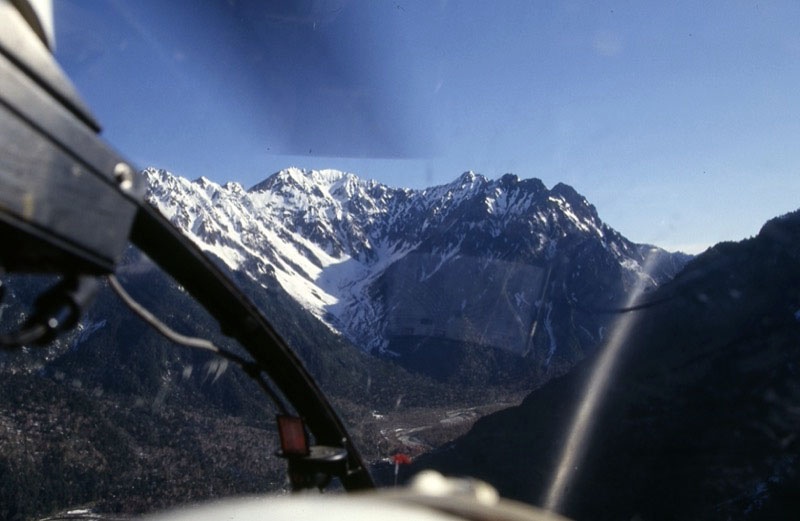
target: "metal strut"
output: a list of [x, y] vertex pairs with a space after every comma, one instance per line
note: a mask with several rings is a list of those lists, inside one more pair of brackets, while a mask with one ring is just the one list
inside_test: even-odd
[[190, 293], [220, 324], [223, 333], [237, 340], [267, 374], [304, 420], [318, 445], [343, 448], [347, 451], [346, 464], [337, 476], [346, 490], [374, 489], [374, 484], [365, 464], [338, 416], [303, 364], [250, 299], [213, 264], [196, 245], [183, 235], [151, 205], [142, 203], [132, 226], [131, 241]]

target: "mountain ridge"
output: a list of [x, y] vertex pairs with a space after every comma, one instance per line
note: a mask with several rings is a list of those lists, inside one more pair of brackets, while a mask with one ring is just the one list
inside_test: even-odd
[[[584, 298], [609, 306], [622, 299], [627, 290], [641, 277], [653, 288], [676, 273], [688, 257], [632, 243], [600, 219], [595, 207], [573, 188], [561, 182], [548, 190], [542, 181], [508, 174], [493, 180], [468, 170], [447, 184], [421, 189], [394, 188], [338, 170], [283, 169], [246, 190], [236, 182], [220, 185], [203, 178], [192, 182], [152, 168], [143, 171], [149, 187], [149, 200], [202, 248], [219, 256], [229, 267], [265, 284], [273, 275], [284, 290], [321, 321], [365, 351], [392, 357], [419, 350], [419, 337], [436, 337], [463, 345], [484, 345], [523, 354], [533, 351], [548, 372], [553, 355], [571, 365], [602, 338], [603, 317], [582, 317], [577, 321], [584, 332], [574, 339], [551, 324], [574, 322], [573, 309], [557, 303]], [[468, 305], [469, 295], [452, 291], [460, 279], [472, 280], [475, 292], [484, 295]], [[661, 270], [652, 276], [644, 271], [645, 259], [654, 251], [663, 258]]]

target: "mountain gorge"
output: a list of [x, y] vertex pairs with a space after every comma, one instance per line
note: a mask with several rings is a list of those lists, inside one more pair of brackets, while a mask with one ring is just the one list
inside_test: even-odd
[[[160, 170], [145, 170], [149, 200], [201, 248], [239, 285], [289, 343], [336, 407], [368, 462], [375, 464], [399, 449], [417, 455], [462, 435], [482, 415], [519, 402], [524, 393], [569, 370], [601, 345], [613, 317], [606, 310], [621, 305], [632, 287], [642, 285], [652, 292], [679, 272], [690, 257], [630, 242], [603, 222], [585, 198], [563, 183], [548, 190], [539, 180], [506, 175], [494, 181], [468, 171], [450, 184], [422, 190], [397, 189], [337, 171], [282, 170], [248, 190], [233, 182], [221, 186], [202, 178], [192, 182]], [[0, 517], [24, 519], [80, 504], [105, 512], [141, 512], [195, 499], [284, 488], [283, 461], [267, 457], [275, 451], [274, 412], [256, 385], [241, 372], [207, 354], [175, 347], [141, 322], [105, 286], [75, 329], [46, 347], [0, 354]], [[178, 331], [205, 338], [236, 351], [214, 320], [180, 287], [137, 250], [128, 248], [116, 276], [136, 299]], [[55, 280], [51, 277], [6, 275], [2, 330], [11, 330], [25, 319], [35, 298]]]
[[[455, 375], [474, 382], [515, 364], [522, 354], [535, 382], [565, 371], [601, 342], [608, 317], [592, 310], [618, 306], [632, 286], [643, 278], [650, 289], [674, 276], [690, 257], [632, 243], [601, 221], [594, 207], [571, 187], [560, 183], [549, 190], [537, 179], [521, 180], [510, 173], [494, 181], [468, 171], [451, 183], [422, 190], [398, 189], [334, 170], [306, 171], [289, 167], [246, 191], [235, 182], [221, 186], [203, 178], [191, 182], [160, 170], [146, 169], [150, 201], [203, 249], [219, 257], [231, 269], [266, 287], [275, 280], [310, 313], [365, 351], [393, 358], [403, 365], [441, 379]], [[484, 371], [468, 362], [486, 354], [497, 364]], [[468, 372], [454, 366], [473, 367]]]

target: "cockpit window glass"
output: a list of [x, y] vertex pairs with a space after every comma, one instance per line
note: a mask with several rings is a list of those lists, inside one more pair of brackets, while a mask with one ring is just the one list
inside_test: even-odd
[[[347, 1], [108, 2], [54, 1], [54, 56], [103, 128], [101, 136], [133, 162], [146, 188], [146, 200], [197, 246], [251, 299], [302, 362], [336, 410], [379, 486], [403, 484], [422, 467], [485, 479], [507, 496], [579, 519], [618, 518], [791, 518], [797, 511], [798, 384], [800, 147], [800, 38], [796, 29], [800, 7], [792, 2], [646, 5], [634, 2]], [[86, 514], [141, 513], [223, 496], [289, 492], [274, 415], [282, 412], [234, 362], [170, 343], [135, 316], [104, 282], [92, 309], [47, 347], [0, 353], [0, 517], [28, 520], [70, 511]], [[187, 292], [141, 252], [129, 246], [115, 274], [130, 296], [177, 332], [208, 340], [242, 358], [248, 355]], [[0, 331], [7, 336], [35, 315], [35, 299], [60, 278], [1, 273]]]

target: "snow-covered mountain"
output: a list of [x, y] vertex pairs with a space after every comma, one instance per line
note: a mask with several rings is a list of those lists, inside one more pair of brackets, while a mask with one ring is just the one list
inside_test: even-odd
[[[289, 167], [247, 190], [237, 183], [218, 185], [204, 178], [192, 181], [155, 169], [146, 169], [150, 201], [201, 247], [265, 286], [276, 281], [295, 299], [326, 324], [366, 351], [389, 353], [419, 348], [413, 339], [432, 338], [495, 347], [521, 354], [534, 353], [546, 366], [557, 352], [570, 360], [602, 339], [604, 318], [575, 310], [618, 303], [633, 283], [643, 278], [650, 287], [675, 274], [687, 258], [632, 243], [601, 221], [594, 207], [572, 188], [561, 183], [548, 190], [539, 179], [520, 179], [510, 173], [494, 181], [468, 171], [451, 183], [422, 190], [398, 189], [335, 170], [308, 171]], [[645, 257], [653, 252], [658, 258], [658, 270], [644, 271]]]

